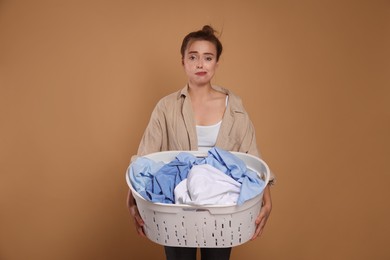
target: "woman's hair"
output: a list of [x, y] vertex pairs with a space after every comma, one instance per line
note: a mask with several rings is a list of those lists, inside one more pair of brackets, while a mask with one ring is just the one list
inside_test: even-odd
[[188, 45], [191, 41], [199, 40], [203, 40], [208, 41], [214, 44], [216, 48], [217, 53], [216, 56], [217, 61], [218, 61], [223, 49], [221, 43], [214, 33], [216, 32], [211, 26], [207, 25], [206, 25], [204, 26], [203, 26], [202, 30], [200, 30], [192, 32], [185, 36], [182, 43], [181, 47], [181, 51], [182, 59], [184, 58], [185, 51]]

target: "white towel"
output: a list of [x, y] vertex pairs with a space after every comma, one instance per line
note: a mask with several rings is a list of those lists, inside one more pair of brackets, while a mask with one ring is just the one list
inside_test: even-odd
[[241, 184], [229, 176], [212, 166], [207, 164], [200, 165], [194, 165], [188, 174], [187, 178], [181, 182], [176, 186], [174, 191], [175, 197], [175, 202], [178, 204], [203, 205], [232, 205], [236, 204], [240, 193]]

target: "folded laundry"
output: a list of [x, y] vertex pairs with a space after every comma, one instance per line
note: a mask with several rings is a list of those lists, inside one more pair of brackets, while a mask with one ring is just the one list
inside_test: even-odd
[[155, 162], [145, 157], [139, 157], [131, 164], [128, 170], [131, 183], [137, 192], [146, 199], [153, 202], [166, 203], [175, 203], [175, 196], [174, 191], [176, 186], [187, 178], [189, 171], [196, 165], [201, 165], [206, 164], [212, 166], [228, 176], [237, 182], [241, 184], [239, 196], [236, 203], [240, 205], [246, 201], [260, 194], [265, 186], [264, 181], [259, 178], [255, 172], [247, 168], [244, 162], [236, 156], [229, 152], [219, 148], [215, 147], [208, 151], [208, 156], [204, 158], [198, 158], [188, 152], [182, 152], [177, 155], [175, 159], [165, 165], [160, 162]]

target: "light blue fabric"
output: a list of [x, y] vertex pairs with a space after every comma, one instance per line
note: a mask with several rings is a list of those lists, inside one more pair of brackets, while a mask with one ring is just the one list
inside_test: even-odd
[[167, 203], [171, 204], [175, 203], [174, 194], [174, 189], [182, 180], [186, 179], [191, 166], [188, 162], [176, 159], [163, 166], [154, 176], [153, 180], [146, 185], [146, 191], [151, 201], [156, 202]]
[[150, 200], [147, 195], [146, 188], [153, 179], [156, 172], [157, 172], [164, 166], [164, 162], [156, 162], [152, 160], [145, 157], [138, 157], [135, 161], [131, 163], [130, 167], [128, 169], [128, 175], [133, 188], [144, 198]]
[[225, 173], [241, 184], [241, 188], [239, 197], [237, 203], [239, 205], [243, 204], [246, 201], [255, 197], [261, 193], [265, 187], [265, 184], [263, 180], [259, 178], [257, 174], [253, 171], [247, 168], [244, 162], [236, 156], [229, 152], [219, 148], [215, 147], [210, 149], [208, 153], [209, 155], [206, 159], [206, 163], [209, 164]]
[[146, 199], [153, 202], [168, 203], [170, 204], [175, 203], [174, 194], [174, 189], [178, 183], [187, 178], [188, 173], [193, 165], [209, 164], [223, 172], [241, 184], [241, 189], [237, 204], [240, 205], [246, 201], [253, 198], [261, 193], [265, 186], [264, 181], [259, 178], [256, 173], [248, 169], [243, 161], [231, 153], [219, 148], [215, 147], [209, 150], [207, 158], [198, 158], [191, 154], [186, 152], [179, 153], [174, 160], [169, 163], [162, 166], [162, 162], [155, 162], [144, 157], [139, 157], [130, 165], [128, 174], [134, 189]]

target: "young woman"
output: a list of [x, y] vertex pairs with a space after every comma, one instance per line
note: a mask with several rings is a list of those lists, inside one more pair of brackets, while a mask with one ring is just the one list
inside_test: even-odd
[[[163, 98], [159, 101], [152, 113], [150, 121], [145, 131], [139, 147], [137, 155], [140, 156], [155, 152], [170, 150], [206, 150], [216, 146], [228, 151], [235, 151], [248, 153], [259, 157], [256, 141], [254, 128], [243, 106], [240, 98], [228, 90], [211, 84], [212, 79], [218, 66], [218, 62], [223, 48], [212, 27], [206, 25], [201, 30], [189, 33], [183, 40], [181, 48], [182, 64], [188, 79], [187, 85], [182, 89]], [[262, 232], [270, 214], [272, 205], [269, 185], [264, 191], [262, 208], [256, 220], [257, 227], [252, 239], [258, 237]], [[196, 259], [196, 248], [170, 247], [165, 247], [166, 256], [168, 260], [179, 259]], [[213, 259], [224, 260], [230, 257], [231, 248], [201, 248], [202, 260]], [[129, 190], [128, 207], [135, 221], [136, 229], [139, 235], [145, 236], [143, 229], [143, 222], [140, 216], [131, 193]]]

